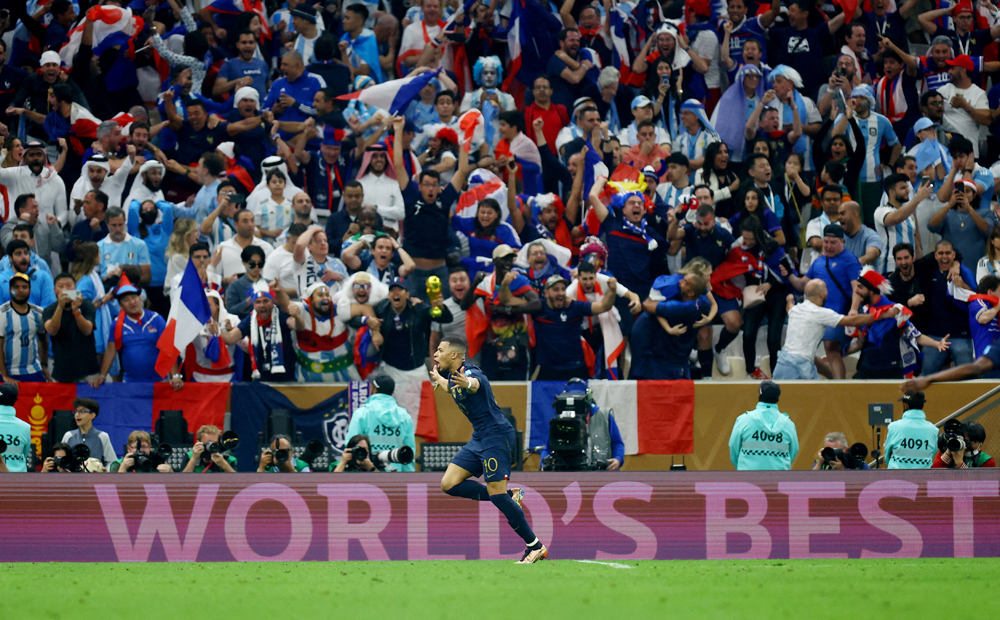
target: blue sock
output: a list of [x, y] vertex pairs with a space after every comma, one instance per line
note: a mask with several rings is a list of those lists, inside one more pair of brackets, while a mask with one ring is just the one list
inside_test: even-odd
[[505, 493], [489, 496], [490, 501], [506, 516], [508, 523], [512, 528], [525, 542], [529, 546], [538, 545], [538, 541], [533, 532], [528, 524], [523, 511], [510, 496]]
[[467, 479], [449, 489], [446, 493], [453, 496], [466, 498], [478, 501], [488, 501], [491, 499], [488, 493], [486, 486], [470, 479]]

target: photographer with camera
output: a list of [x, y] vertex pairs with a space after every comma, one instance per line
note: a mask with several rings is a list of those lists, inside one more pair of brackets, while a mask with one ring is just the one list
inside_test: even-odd
[[103, 464], [97, 459], [91, 457], [89, 448], [84, 444], [78, 444], [72, 447], [65, 443], [59, 443], [52, 447], [52, 456], [46, 458], [42, 465], [40, 473], [97, 473], [106, 471]]
[[353, 435], [350, 438], [341, 456], [341, 460], [336, 463], [331, 463], [329, 470], [334, 473], [341, 473], [346, 471], [353, 472], [369, 472], [378, 471], [375, 465], [370, 458], [371, 450], [369, 437], [365, 435]]
[[[369, 396], [363, 406], [353, 412], [347, 433], [347, 437], [363, 436], [370, 439], [367, 448], [373, 456], [387, 451], [391, 452], [402, 447], [408, 447], [411, 453], [415, 451], [415, 434], [413, 418], [405, 409], [399, 406], [393, 395], [395, 387], [395, 381], [387, 376], [377, 376], [370, 382], [375, 392]], [[406, 463], [396, 463], [390, 459], [390, 465], [386, 466], [386, 471], [405, 472], [415, 472], [415, 466], [411, 460]]]
[[[567, 382], [562, 393], [556, 397], [554, 404], [555, 416], [550, 422], [549, 438], [546, 447], [541, 453], [542, 469], [546, 471], [576, 471], [592, 469], [612, 471], [619, 470], [624, 463], [624, 443], [614, 418], [613, 410], [600, 408], [594, 401], [592, 393], [586, 381], [575, 378]], [[585, 428], [573, 428], [572, 418], [581, 418]]]
[[739, 416], [734, 425], [729, 443], [731, 460], [738, 471], [789, 470], [798, 453], [799, 448], [796, 427], [787, 414], [780, 411], [777, 406], [781, 391], [778, 384], [770, 380], [764, 380], [759, 387], [759, 401], [755, 409]]
[[287, 435], [280, 434], [273, 436], [269, 446], [262, 451], [257, 473], [308, 473], [312, 471], [308, 463], [295, 457], [291, 439]]
[[107, 470], [111, 473], [149, 473], [153, 472], [172, 473], [173, 469], [165, 462], [172, 450], [167, 444], [159, 444], [154, 452], [150, 434], [144, 431], [135, 430], [129, 435], [124, 457], [113, 462]]
[[961, 469], [968, 468], [997, 467], [994, 459], [988, 454], [981, 450], [986, 438], [986, 431], [982, 425], [974, 422], [960, 422], [956, 420], [950, 420], [944, 424], [944, 431], [938, 440], [938, 452], [935, 456], [931, 468], [952, 468]]
[[74, 418], [78, 426], [76, 430], [66, 432], [60, 441], [72, 448], [78, 445], [86, 445], [90, 453], [90, 457], [95, 458], [105, 465], [116, 460], [117, 456], [108, 434], [93, 427], [93, 422], [99, 414], [100, 405], [96, 401], [85, 398], [75, 398], [73, 402], [74, 412]]
[[213, 473], [236, 473], [237, 463], [237, 458], [228, 453], [238, 444], [235, 434], [231, 432], [223, 434], [219, 428], [213, 425], [202, 425], [196, 433], [196, 442], [191, 450], [187, 452], [187, 461], [181, 473], [203, 473], [207, 471]]
[[845, 434], [840, 432], [832, 432], [827, 434], [824, 440], [824, 447], [818, 454], [818, 458], [812, 466], [812, 470], [871, 470], [864, 460], [868, 455], [868, 450], [864, 443], [849, 444]]
[[885, 445], [885, 460], [888, 469], [925, 469], [931, 467], [937, 447], [937, 427], [926, 419], [926, 415], [922, 409], [926, 401], [924, 392], [915, 392], [898, 400], [903, 403], [904, 412], [901, 419], [891, 422], [888, 427]]

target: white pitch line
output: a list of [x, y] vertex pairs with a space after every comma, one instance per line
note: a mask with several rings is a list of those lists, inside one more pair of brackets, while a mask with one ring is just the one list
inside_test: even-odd
[[618, 569], [632, 569], [635, 567], [627, 565], [613, 562], [608, 562], [593, 560], [578, 560], [576, 561], [582, 563], [597, 564], [602, 565]]

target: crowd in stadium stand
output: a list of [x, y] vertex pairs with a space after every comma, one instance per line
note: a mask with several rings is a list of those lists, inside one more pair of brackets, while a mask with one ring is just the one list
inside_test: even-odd
[[[850, 378], [901, 378], [973, 361], [1000, 333], [1000, 229], [995, 199], [1000, 159], [1000, 13], [989, 0], [752, 1], [623, 2], [508, 0], [317, 1], [33, 0], [0, 11], [0, 134], [0, 240], [6, 253], [0, 266], [0, 372], [4, 381], [141, 382], [332, 382], [386, 375], [397, 381], [426, 380], [428, 359], [442, 339], [466, 339], [473, 359], [492, 380], [596, 378]], [[169, 373], [156, 371], [157, 341], [191, 264], [206, 291], [213, 318]]]

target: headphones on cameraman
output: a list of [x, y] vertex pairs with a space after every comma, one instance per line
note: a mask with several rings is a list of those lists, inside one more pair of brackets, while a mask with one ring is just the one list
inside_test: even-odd
[[582, 379], [574, 377], [567, 381], [563, 389], [565, 393], [570, 386], [578, 383], [584, 385], [584, 399], [589, 405], [593, 406], [595, 403], [593, 392], [588, 382]]

